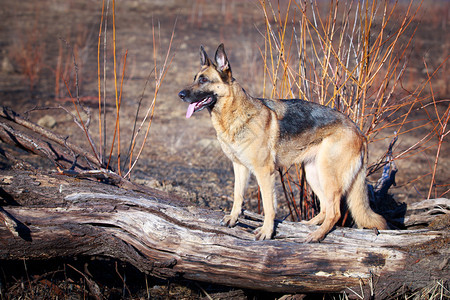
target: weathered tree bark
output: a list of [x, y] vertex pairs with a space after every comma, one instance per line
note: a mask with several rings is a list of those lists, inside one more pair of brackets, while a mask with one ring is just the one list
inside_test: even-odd
[[[349, 287], [355, 287], [372, 282], [376, 293], [385, 295], [404, 285], [414, 288], [420, 287], [435, 280], [450, 278], [448, 262], [450, 235], [448, 231], [412, 230], [394, 230], [382, 231], [378, 234], [372, 230], [360, 230], [345, 228], [336, 228], [322, 243], [308, 244], [302, 241], [315, 227], [285, 221], [277, 224], [275, 240], [254, 241], [253, 229], [261, 224], [261, 217], [247, 212], [236, 228], [228, 228], [218, 225], [224, 213], [194, 207], [173, 196], [148, 188], [142, 193], [88, 180], [83, 180], [61, 175], [2, 170], [0, 174], [0, 193], [3, 205], [0, 221], [0, 259], [43, 259], [83, 255], [102, 255], [116, 258], [130, 263], [140, 270], [161, 277], [179, 276], [183, 278], [245, 288], [284, 292], [337, 292]], [[450, 204], [448, 199], [441, 199], [438, 203], [444, 213], [448, 213]]]

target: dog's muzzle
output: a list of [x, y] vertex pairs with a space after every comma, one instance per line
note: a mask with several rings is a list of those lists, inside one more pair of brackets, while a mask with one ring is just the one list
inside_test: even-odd
[[186, 118], [190, 118], [194, 112], [200, 111], [204, 109], [206, 107], [211, 107], [215, 104], [216, 100], [216, 96], [210, 93], [197, 93], [193, 95], [191, 95], [191, 91], [187, 89], [186, 89], [179, 92], [178, 96], [180, 97], [182, 101], [190, 103], [189, 104], [189, 106], [187, 110], [186, 117]]

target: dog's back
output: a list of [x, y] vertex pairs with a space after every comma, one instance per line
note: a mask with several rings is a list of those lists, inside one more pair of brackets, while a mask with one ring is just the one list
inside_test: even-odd
[[322, 105], [300, 99], [281, 99], [277, 100], [267, 99], [260, 99], [264, 104], [267, 107], [276, 113], [278, 118], [280, 137], [282, 139], [301, 135], [307, 132], [313, 131], [335, 125], [339, 123], [344, 124], [348, 123], [351, 126], [348, 118], [338, 111]]

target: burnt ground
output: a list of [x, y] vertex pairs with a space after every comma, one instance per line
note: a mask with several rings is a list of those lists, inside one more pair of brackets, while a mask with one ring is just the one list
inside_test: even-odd
[[[175, 193], [201, 206], [227, 210], [231, 208], [233, 177], [231, 164], [221, 151], [206, 111], [199, 112], [189, 119], [185, 119], [186, 107], [177, 96], [178, 92], [191, 81], [199, 66], [199, 46], [204, 45], [208, 53], [213, 54], [218, 44], [224, 42], [233, 70], [234, 77], [253, 95], [262, 97], [262, 60], [258, 47], [263, 47], [264, 17], [257, 1], [179, 1], [175, 0], [142, 1], [135, 0], [116, 2], [116, 52], [120, 71], [125, 51], [128, 51], [120, 114], [122, 149], [128, 147], [135, 114], [148, 77], [153, 78], [153, 40], [157, 46], [157, 66], [161, 68], [175, 23], [174, 38], [171, 51], [173, 58], [157, 98], [155, 113], [148, 139], [141, 158], [132, 174], [133, 181]], [[64, 73], [72, 92], [75, 95], [73, 66], [71, 52], [75, 53], [78, 68], [80, 95], [83, 105], [92, 111], [91, 135], [98, 142], [97, 111], [97, 42], [102, 4], [98, 1], [25, 1], [3, 2], [0, 14], [0, 103], [63, 135], [69, 137], [71, 141], [88, 147], [83, 133], [66, 112], [54, 107], [62, 106], [74, 114], [74, 109], [63, 82], [57, 83], [57, 73]], [[412, 89], [427, 76], [423, 60], [432, 71], [448, 56], [449, 39], [448, 26], [449, 3], [444, 1], [425, 4], [419, 17], [420, 22], [410, 57], [409, 69], [404, 82], [405, 88]], [[430, 181], [429, 173], [434, 162], [437, 138], [433, 138], [429, 144], [430, 148], [414, 156], [397, 161], [397, 185], [389, 191], [397, 201], [409, 203], [426, 198]], [[111, 140], [115, 109], [114, 100], [112, 45], [112, 18], [109, 18], [107, 59], [108, 145]], [[399, 154], [424, 137], [433, 127], [429, 124], [400, 136], [395, 152]], [[443, 143], [436, 180], [439, 186], [450, 183], [450, 162], [448, 143]], [[449, 99], [448, 76], [444, 70], [437, 73], [433, 86], [433, 93], [437, 100]], [[370, 163], [375, 162], [386, 150], [390, 140], [385, 139], [370, 144]], [[44, 160], [16, 151], [15, 155], [29, 162], [35, 167], [53, 171], [54, 167]], [[151, 79], [142, 98], [141, 121], [153, 98], [154, 84]], [[257, 186], [253, 179], [249, 186], [246, 208], [257, 210]], [[416, 121], [406, 125], [409, 129], [429, 118], [424, 110], [414, 109], [411, 119]], [[280, 193], [280, 218], [286, 215], [285, 203]], [[442, 102], [436, 109], [441, 113], [448, 107], [448, 102]], [[12, 165], [2, 158], [0, 167], [8, 169]], [[438, 187], [437, 197], [447, 190], [448, 186]], [[374, 182], [380, 175], [379, 171], [370, 178]], [[0, 148], [15, 151], [1, 143]]]

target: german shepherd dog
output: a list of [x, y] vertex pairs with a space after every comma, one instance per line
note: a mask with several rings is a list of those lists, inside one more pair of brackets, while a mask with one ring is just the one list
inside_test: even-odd
[[306, 242], [321, 241], [341, 218], [340, 203], [342, 198], [346, 198], [351, 213], [358, 227], [387, 229], [386, 220], [372, 210], [369, 205], [366, 181], [367, 141], [364, 135], [347, 116], [331, 108], [299, 99], [282, 100], [262, 99], [250, 96], [233, 78], [231, 68], [222, 43], [216, 51], [214, 63], [209, 59], [203, 47], [200, 48], [201, 69], [194, 79], [193, 83], [179, 93], [179, 97], [189, 104], [186, 117], [191, 117], [193, 113], [208, 108], [218, 140], [226, 156], [232, 161], [235, 175], [234, 201], [231, 213], [222, 219], [222, 225], [232, 226], [236, 224], [242, 208], [243, 198], [250, 172], [255, 175], [262, 194], [264, 213], [264, 224], [255, 230], [257, 240], [271, 239], [274, 232], [274, 220], [276, 212], [275, 183], [275, 175], [278, 167], [289, 167], [293, 164], [303, 164], [305, 172], [306, 180], [320, 201], [320, 213], [306, 223], [320, 226], [306, 237]]

